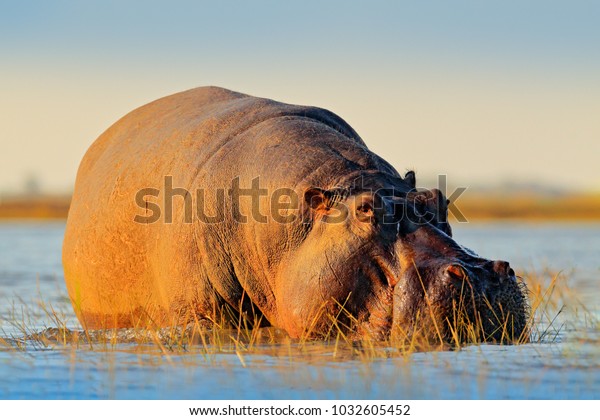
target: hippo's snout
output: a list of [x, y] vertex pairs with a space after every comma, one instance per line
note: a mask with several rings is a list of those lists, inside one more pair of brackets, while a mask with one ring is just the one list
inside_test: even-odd
[[518, 281], [515, 272], [507, 261], [497, 260], [484, 262], [483, 264], [451, 264], [445, 269], [446, 277], [451, 278], [453, 287], [446, 291], [439, 291], [440, 295], [446, 297], [440, 300], [447, 333], [456, 336], [456, 330], [462, 326], [465, 330], [472, 329], [467, 333], [479, 335], [481, 341], [509, 342], [520, 342], [527, 341], [528, 336], [527, 331], [528, 313], [525, 286]]
[[[507, 261], [482, 258], [455, 243], [453, 239], [430, 228], [424, 227], [414, 231], [410, 238], [413, 247], [400, 249], [405, 252], [410, 252], [414, 263], [405, 273], [394, 294], [395, 304], [394, 325], [412, 325], [409, 335], [418, 332], [425, 335], [429, 340], [459, 343], [466, 342], [496, 342], [511, 343], [527, 341], [529, 312], [525, 286], [517, 278], [514, 270]], [[399, 328], [404, 335], [407, 329]]]
[[506, 283], [514, 283], [517, 281], [515, 273], [507, 261], [498, 260], [494, 261], [489, 261], [480, 266], [469, 266], [468, 264], [452, 263], [446, 266], [444, 270], [443, 277], [450, 283], [454, 285], [460, 285], [466, 280], [471, 282], [471, 287], [475, 288], [478, 293], [485, 293], [492, 292]]

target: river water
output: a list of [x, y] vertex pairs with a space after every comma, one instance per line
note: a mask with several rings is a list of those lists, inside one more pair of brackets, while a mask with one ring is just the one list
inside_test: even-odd
[[156, 347], [119, 343], [106, 348], [52, 344], [45, 346], [20, 340], [23, 335], [56, 325], [52, 311], [71, 329], [80, 329], [67, 300], [61, 264], [61, 246], [64, 229], [64, 222], [1, 222], [0, 227], [0, 335], [7, 343], [0, 342], [0, 399], [89, 399], [106, 398], [129, 399], [381, 399], [521, 399], [526, 398], [559, 399], [600, 398], [600, 328], [597, 321], [600, 311], [600, 223], [471, 223], [454, 225], [454, 235], [458, 242], [489, 258], [508, 260], [526, 280], [534, 275], [548, 283], [558, 272], [559, 288], [568, 290], [569, 300], [553, 322], [550, 336], [541, 342], [517, 346], [478, 345], [459, 350], [415, 353], [407, 357], [336, 357], [336, 349], [315, 345], [314, 350], [289, 356], [285, 346], [272, 345], [244, 354], [228, 351], [215, 351], [208, 354], [194, 351], [157, 351]]

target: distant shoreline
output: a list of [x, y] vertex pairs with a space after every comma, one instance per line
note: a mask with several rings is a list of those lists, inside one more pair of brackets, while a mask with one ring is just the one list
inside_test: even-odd
[[40, 196], [17, 196], [0, 199], [0, 220], [22, 219], [43, 220], [58, 220], [67, 218], [71, 197], [67, 195], [55, 196], [49, 196], [44, 195]]
[[[600, 194], [571, 194], [555, 195], [533, 194], [514, 194], [473, 193], [459, 197], [456, 202], [456, 207], [468, 221], [487, 220], [521, 220], [540, 221], [545, 220], [600, 221]], [[67, 218], [71, 196], [35, 196], [33, 197], [16, 197], [4, 198], [0, 200], [0, 220], [15, 220], [19, 219], [34, 220], [59, 220]], [[451, 211], [450, 222], [457, 222]]]
[[[457, 200], [456, 205], [468, 221], [473, 220], [521, 220], [532, 221], [543, 220], [600, 221], [600, 194], [574, 194], [554, 195], [532, 194], [517, 194], [513, 195], [507, 194], [490, 194], [476, 193], [462, 197]], [[457, 220], [450, 215], [450, 222]]]

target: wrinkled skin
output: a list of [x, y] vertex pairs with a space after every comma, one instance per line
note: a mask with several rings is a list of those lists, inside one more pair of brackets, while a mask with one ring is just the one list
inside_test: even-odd
[[[370, 192], [355, 192], [346, 199], [327, 208], [317, 206], [313, 208], [321, 229], [312, 231], [298, 250], [284, 275], [289, 278], [312, 279], [307, 289], [319, 291], [322, 299], [314, 299], [314, 295], [305, 293], [308, 284], [292, 282], [280, 297], [290, 314], [287, 319], [301, 321], [300, 325], [287, 324], [288, 331], [302, 331], [307, 328], [303, 320], [313, 319], [328, 294], [338, 302], [344, 302], [344, 307], [351, 316], [343, 312], [339, 317], [344, 325], [354, 324], [362, 333], [372, 337], [386, 337], [390, 332], [407, 338], [416, 330], [433, 340], [448, 342], [465, 341], [469, 333], [466, 323], [480, 326], [474, 333], [480, 341], [507, 341], [526, 338], [527, 304], [523, 289], [508, 262], [487, 260], [460, 246], [447, 234], [440, 230], [447, 225], [436, 219], [419, 204], [410, 199], [394, 197], [390, 199]], [[328, 214], [336, 214], [336, 206], [348, 210], [349, 216], [344, 224], [327, 224]], [[440, 191], [426, 192], [425, 197], [436, 197]], [[329, 314], [333, 313], [337, 305], [332, 305]], [[310, 259], [310, 266], [301, 263]], [[349, 232], [354, 241], [348, 241]], [[332, 239], [323, 242], [324, 236]]]
[[[335, 323], [353, 337], [405, 337], [420, 331], [434, 340], [451, 341], [485, 340], [506, 341], [504, 332], [510, 329], [512, 338], [526, 334], [527, 302], [511, 268], [506, 262], [486, 260], [459, 246], [451, 237], [446, 199], [439, 190], [417, 191], [414, 171], [401, 177], [391, 165], [370, 151], [354, 130], [339, 117], [320, 108], [289, 105], [212, 87], [194, 89], [157, 100], [126, 115], [100, 136], [87, 152], [79, 168], [63, 246], [63, 262], [68, 292], [79, 320], [86, 329], [181, 325], [203, 319], [236, 324], [242, 316], [250, 325], [283, 327], [292, 337], [324, 337]], [[206, 223], [198, 218], [188, 223], [184, 196], [173, 198], [172, 223], [165, 221], [165, 212], [158, 221], [142, 223], [133, 219], [153, 211], [152, 204], [164, 203], [166, 175], [172, 176], [172, 186], [192, 192], [203, 190], [206, 214], [222, 216], [218, 223]], [[250, 217], [242, 222], [235, 214], [250, 215], [256, 210], [249, 199], [242, 199], [234, 209], [231, 191], [232, 179], [247, 189], [257, 177], [266, 191], [288, 188], [297, 196], [297, 205], [277, 213], [292, 218], [284, 224], [269, 210], [273, 203], [267, 195], [257, 197], [263, 221]], [[143, 208], [136, 201], [136, 193], [147, 187], [161, 192]], [[481, 326], [477, 338], [462, 327], [464, 319]], [[229, 191], [221, 207], [217, 191]]]

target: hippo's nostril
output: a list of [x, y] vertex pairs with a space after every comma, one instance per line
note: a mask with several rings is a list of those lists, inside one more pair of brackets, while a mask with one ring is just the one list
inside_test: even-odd
[[451, 279], [455, 280], [462, 281], [466, 276], [464, 269], [461, 265], [455, 264], [450, 264], [446, 269], [446, 273]]
[[500, 260], [496, 260], [493, 264], [493, 270], [498, 274], [502, 276], [510, 276], [510, 271], [508, 270], [512, 270], [508, 262]]

